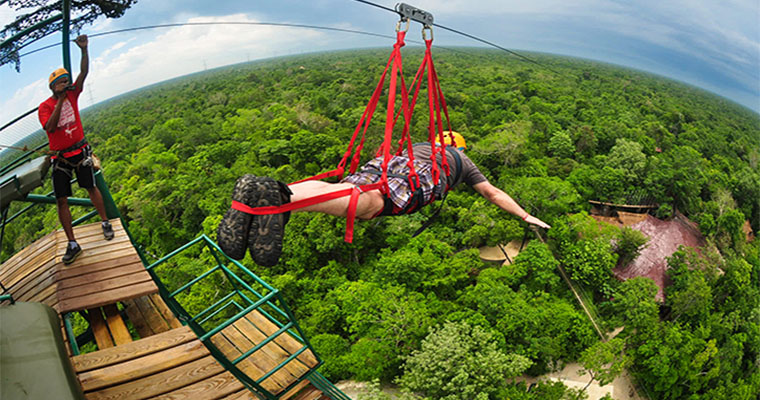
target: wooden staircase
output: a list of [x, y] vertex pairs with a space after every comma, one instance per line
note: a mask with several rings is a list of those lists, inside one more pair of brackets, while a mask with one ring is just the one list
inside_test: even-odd
[[[87, 399], [259, 399], [218, 362], [190, 328], [181, 324], [158, 294], [158, 288], [141, 262], [120, 221], [114, 218], [111, 222], [115, 232], [114, 240], [104, 241], [99, 223], [75, 227], [75, 234], [84, 251], [74, 263], [65, 266], [61, 261], [67, 244], [65, 234], [60, 230], [43, 237], [13, 256], [0, 266], [0, 279], [16, 301], [41, 302], [54, 308], [60, 316], [73, 311], [81, 312], [89, 321], [99, 350], [69, 357]], [[319, 363], [310, 349], [291, 357], [304, 346], [286, 332], [282, 332], [236, 365], [239, 369], [281, 399], [304, 400], [330, 399], [321, 391], [305, 377]], [[210, 338], [211, 343], [219, 349], [229, 361], [252, 349], [280, 330], [271, 320], [255, 310]], [[284, 362], [284, 367], [262, 379], [268, 373]], [[135, 329], [132, 333], [128, 328], [128, 323]]]

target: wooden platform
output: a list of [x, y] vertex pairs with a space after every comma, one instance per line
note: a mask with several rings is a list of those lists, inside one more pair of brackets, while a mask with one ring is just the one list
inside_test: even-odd
[[[86, 310], [99, 350], [87, 354], [72, 356], [71, 360], [87, 399], [258, 399], [244, 385], [222, 366], [189, 328], [182, 326], [157, 293], [158, 289], [143, 266], [119, 220], [111, 220], [116, 236], [110, 241], [105, 240], [99, 223], [76, 227], [75, 234], [84, 251], [74, 263], [65, 266], [61, 260], [68, 242], [62, 230], [51, 233], [19, 252], [0, 266], [0, 279], [16, 300], [45, 303], [61, 313]], [[262, 386], [282, 399], [301, 400], [328, 399], [304, 377], [319, 363], [311, 350], [306, 350], [261, 382]], [[210, 339], [231, 361], [279, 331], [279, 327], [255, 310]], [[259, 380], [302, 348], [302, 344], [286, 332], [281, 334], [239, 363], [238, 367], [252, 379]], [[116, 304], [123, 303], [124, 311], [140, 339], [133, 341]]]
[[111, 222], [115, 233], [115, 238], [107, 242], [103, 237], [100, 222], [76, 227], [74, 231], [78, 242], [83, 249], [83, 253], [70, 265], [64, 265], [61, 260], [67, 245], [65, 234], [61, 229], [38, 240], [12, 257], [0, 266], [0, 279], [16, 300], [43, 303], [52, 307], [60, 313], [94, 308], [157, 292], [157, 288], [142, 264], [118, 218]]
[[[116, 347], [82, 355], [71, 357], [72, 364], [88, 400], [115, 399], [257, 399], [229, 372], [225, 371], [188, 327], [181, 327]], [[303, 400], [324, 398], [322, 393], [311, 385], [307, 380], [303, 380], [300, 384], [281, 396], [281, 399]], [[251, 363], [264, 362], [263, 355], [258, 357]]]

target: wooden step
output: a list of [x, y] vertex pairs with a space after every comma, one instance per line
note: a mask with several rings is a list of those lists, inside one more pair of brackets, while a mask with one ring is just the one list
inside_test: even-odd
[[131, 342], [127, 344], [116, 347], [76, 356], [71, 358], [75, 371], [80, 373], [109, 366], [126, 362], [137, 358], [146, 356], [166, 349], [184, 344], [197, 339], [196, 335], [192, 331], [189, 327], [184, 327], [156, 335]]

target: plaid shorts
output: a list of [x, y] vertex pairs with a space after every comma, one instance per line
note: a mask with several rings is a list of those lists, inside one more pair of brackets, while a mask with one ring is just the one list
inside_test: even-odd
[[[409, 158], [404, 156], [393, 156], [389, 162], [388, 167], [388, 181], [390, 192], [388, 196], [395, 206], [401, 209], [405, 208], [412, 198], [413, 192], [410, 187], [408, 178], [407, 177], [410, 171], [407, 165]], [[360, 171], [345, 177], [341, 182], [347, 182], [359, 186], [375, 183], [381, 181], [381, 176], [383, 157], [378, 157], [373, 159], [364, 165]], [[432, 170], [432, 163], [420, 161], [415, 159], [413, 164], [416, 172], [419, 177], [420, 186], [423, 192], [423, 197], [424, 203], [428, 203], [433, 195], [435, 185], [433, 181]]]

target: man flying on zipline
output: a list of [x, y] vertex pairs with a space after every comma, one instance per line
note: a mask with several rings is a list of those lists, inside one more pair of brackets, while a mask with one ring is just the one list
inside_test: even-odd
[[[288, 220], [290, 211], [310, 211], [345, 217], [347, 222], [345, 240], [352, 242], [354, 218], [369, 219], [379, 216], [409, 214], [434, 201], [443, 199], [448, 191], [463, 181], [492, 203], [533, 225], [549, 229], [549, 225], [529, 214], [508, 195], [491, 184], [468, 157], [461, 152], [466, 148], [464, 138], [452, 131], [445, 99], [432, 60], [432, 27], [425, 22], [422, 32], [426, 47], [422, 62], [410, 87], [404, 82], [401, 49], [405, 44], [406, 29], [400, 29], [403, 18], [396, 26], [396, 41], [386, 66], [353, 134], [346, 152], [336, 169], [287, 185], [269, 178], [245, 175], [238, 180], [233, 191], [231, 208], [224, 216], [218, 228], [217, 239], [222, 250], [234, 259], [243, 259], [247, 247], [256, 263], [263, 266], [274, 266], [281, 255], [284, 226]], [[373, 160], [358, 169], [361, 152], [370, 123], [384, 89], [385, 77], [390, 77], [384, 139]], [[412, 144], [408, 129], [423, 80], [427, 82], [429, 121], [427, 144]], [[394, 125], [402, 115], [403, 127], [397, 151], [392, 152]], [[330, 177], [342, 177], [347, 170], [349, 174], [338, 183], [328, 183], [319, 180]], [[401, 104], [400, 112], [395, 114], [395, 104], [399, 99]], [[444, 136], [442, 115], [446, 120], [447, 131]]]
[[[444, 197], [447, 191], [462, 183], [467, 184], [493, 204], [531, 224], [547, 229], [549, 225], [525, 211], [512, 197], [490, 183], [478, 168], [462, 151], [467, 148], [463, 137], [453, 132], [454, 144], [446, 147], [446, 157], [450, 172], [440, 184], [436, 185], [433, 178], [432, 150], [429, 143], [414, 145], [414, 169], [419, 181], [419, 189], [412, 190], [409, 183], [409, 158], [401, 155], [393, 156], [388, 165], [388, 192], [378, 189], [361, 192], [351, 205], [352, 196], [343, 195], [333, 198], [329, 195], [380, 182], [382, 174], [382, 157], [375, 158], [363, 166], [361, 170], [347, 176], [338, 183], [310, 180], [287, 185], [267, 177], [243, 176], [237, 182], [233, 192], [233, 208], [227, 211], [218, 228], [218, 242], [223, 251], [235, 259], [243, 259], [247, 247], [257, 264], [270, 267], [276, 264], [281, 253], [284, 228], [289, 216], [289, 212], [258, 215], [250, 213], [246, 206], [252, 209], [263, 207], [278, 207], [288, 203], [321, 198], [325, 200], [294, 209], [293, 212], [319, 212], [330, 215], [367, 220], [380, 216], [405, 214], [418, 211], [421, 207]], [[438, 167], [441, 168], [442, 160], [438, 160]], [[355, 210], [354, 215], [350, 215], [353, 206]]]

